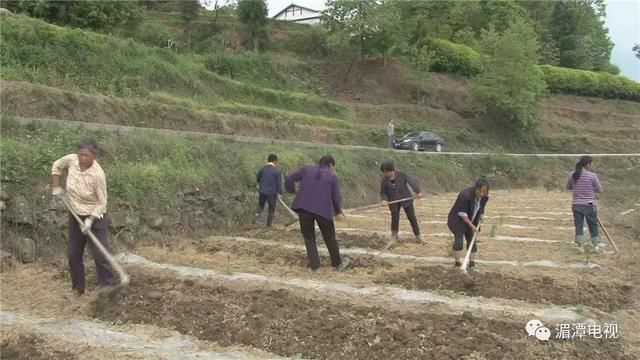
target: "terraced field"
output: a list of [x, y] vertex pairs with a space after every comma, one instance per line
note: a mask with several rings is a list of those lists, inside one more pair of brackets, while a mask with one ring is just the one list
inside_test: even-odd
[[[612, 229], [622, 253], [578, 254], [574, 246], [568, 193], [532, 189], [524, 191], [492, 191], [480, 237], [478, 266], [471, 273], [474, 283], [466, 282], [447, 254], [451, 243], [444, 221], [455, 194], [440, 194], [415, 202], [426, 244], [415, 243], [406, 219], [401, 218], [401, 241], [386, 251], [379, 250], [386, 244], [390, 221], [386, 208], [347, 213], [347, 218], [336, 223], [342, 255], [353, 259], [353, 267], [341, 272], [330, 268], [326, 251], [321, 251], [323, 266], [318, 272], [308, 272], [303, 242], [295, 229], [248, 230], [238, 234], [194, 239], [172, 238], [165, 246], [147, 245], [117, 256], [132, 277], [130, 286], [114, 294], [91, 294], [80, 299], [69, 295], [66, 269], [58, 265], [21, 265], [3, 272], [1, 351], [5, 358], [55, 359], [254, 359], [258, 358], [365, 359], [637, 359], [640, 355], [640, 323], [637, 272], [632, 267], [638, 246], [621, 231]], [[595, 332], [565, 340], [559, 338], [562, 324], [591, 324], [606, 330], [599, 339]], [[547, 342], [528, 335], [525, 326], [532, 318], [542, 321], [552, 334]], [[611, 333], [611, 323], [617, 325], [617, 332]]]

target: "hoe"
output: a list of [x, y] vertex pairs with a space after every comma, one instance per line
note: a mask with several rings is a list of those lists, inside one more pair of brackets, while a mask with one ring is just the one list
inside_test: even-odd
[[[107, 260], [112, 268], [117, 272], [120, 277], [120, 284], [109, 290], [108, 292], [112, 294], [118, 291], [129, 284], [130, 278], [125, 272], [121, 265], [115, 261], [115, 260], [93, 233], [88, 229], [87, 234], [93, 243]], [[69, 211], [78, 222], [81, 226], [83, 223], [80, 218], [71, 208], [68, 203], [66, 199], [63, 199], [64, 203]]]

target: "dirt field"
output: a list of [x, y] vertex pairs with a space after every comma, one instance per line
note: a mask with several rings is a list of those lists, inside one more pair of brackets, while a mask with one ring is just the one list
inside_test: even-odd
[[[348, 212], [348, 218], [336, 223], [342, 254], [354, 260], [351, 269], [337, 272], [328, 266], [328, 255], [319, 239], [323, 267], [317, 272], [307, 271], [304, 244], [295, 229], [249, 229], [234, 236], [214, 236], [196, 239], [176, 237], [138, 247], [133, 254], [119, 257], [132, 277], [130, 286], [114, 294], [91, 293], [79, 299], [70, 293], [67, 270], [59, 265], [45, 264], [17, 265], [2, 273], [1, 348], [3, 359], [180, 359], [249, 359], [287, 357], [313, 359], [633, 359], [640, 357], [640, 299], [637, 264], [638, 243], [620, 229], [610, 228], [622, 251], [620, 255], [604, 253], [578, 254], [572, 245], [573, 233], [567, 193], [533, 189], [515, 194], [505, 191], [492, 192], [483, 231], [479, 237], [479, 264], [470, 273], [473, 283], [466, 280], [447, 255], [451, 242], [443, 221], [456, 194], [444, 194], [415, 202], [426, 244], [415, 243], [404, 214], [401, 218], [401, 240], [385, 252], [379, 251], [389, 239], [389, 213], [383, 208], [362, 212]], [[599, 339], [593, 334], [566, 340], [558, 338], [560, 324], [590, 324], [610, 328], [610, 324], [617, 324], [616, 338], [609, 332]], [[547, 342], [528, 335], [524, 325], [533, 318], [545, 323], [552, 335]], [[93, 278], [91, 259], [87, 259], [89, 284]]]

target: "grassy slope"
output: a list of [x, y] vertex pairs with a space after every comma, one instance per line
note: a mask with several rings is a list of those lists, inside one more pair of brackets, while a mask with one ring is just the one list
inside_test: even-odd
[[[541, 112], [541, 131], [524, 139], [500, 133], [490, 124], [482, 124], [470, 115], [464, 81], [437, 74], [418, 80], [407, 67], [397, 61], [384, 68], [376, 59], [352, 67], [347, 64], [323, 64], [297, 58], [282, 38], [305, 27], [279, 22], [270, 24], [270, 32], [277, 38], [279, 53], [262, 55], [246, 54], [224, 54], [224, 59], [233, 69], [232, 76], [247, 83], [243, 83], [206, 71], [204, 64], [209, 57], [195, 54], [182, 55], [110, 36], [55, 27], [33, 19], [9, 16], [15, 28], [3, 32], [3, 68], [0, 75], [4, 79], [21, 79], [65, 89], [123, 96], [127, 99], [107, 101], [118, 105], [119, 112], [104, 106], [104, 98], [66, 92], [62, 94], [41, 86], [36, 94], [25, 86], [10, 86], [13, 93], [3, 96], [6, 105], [8, 97], [25, 98], [12, 107], [3, 107], [6, 113], [22, 116], [50, 117], [88, 121], [95, 118], [108, 119], [113, 123], [190, 130], [198, 130], [324, 142], [384, 146], [384, 126], [390, 117], [399, 120], [398, 133], [419, 129], [435, 130], [447, 140], [446, 149], [454, 151], [526, 151], [587, 152], [626, 151], [640, 144], [640, 130], [632, 126], [640, 120], [640, 105], [626, 102], [595, 100], [596, 104], [585, 111], [571, 110], [572, 100], [557, 102], [544, 102]], [[170, 29], [174, 35], [182, 33], [182, 25], [173, 14], [149, 12], [142, 29], [152, 23]], [[603, 131], [602, 122], [594, 113], [598, 111], [600, 103], [604, 109], [624, 107], [630, 108], [625, 120], [608, 110], [607, 122], [617, 121], [616, 131]], [[317, 96], [267, 89], [270, 85], [282, 89], [294, 89], [321, 94], [326, 93], [349, 106], [348, 122], [338, 118], [346, 114], [343, 106]], [[165, 104], [180, 108], [174, 121], [166, 121], [156, 116], [163, 111], [148, 109], [151, 103], [158, 106]], [[192, 113], [239, 114], [225, 125], [217, 121], [203, 121]], [[217, 21], [218, 30], [237, 27], [230, 18], [222, 17]], [[212, 26], [212, 14], [207, 14], [199, 20], [202, 26]], [[112, 115], [124, 112], [135, 121]], [[416, 95], [419, 91], [424, 94], [417, 105]], [[46, 99], [47, 107], [34, 97]], [[80, 95], [83, 101], [74, 101]]]
[[271, 107], [310, 114], [342, 118], [346, 114], [344, 106], [321, 97], [302, 93], [280, 91], [236, 81], [216, 74], [206, 69], [204, 56], [195, 54], [181, 55], [166, 49], [144, 46], [134, 41], [75, 29], [64, 28], [19, 15], [4, 16], [3, 27], [1, 42], [2, 67], [0, 77], [5, 80], [20, 80], [43, 84], [64, 89], [129, 97], [133, 96], [146, 97], [153, 91], [169, 91], [178, 97], [189, 97], [200, 103], [214, 105], [226, 102], [238, 102]]
[[[294, 148], [284, 145], [236, 144], [207, 139], [188, 139], [177, 136], [138, 134], [113, 136], [104, 132], [90, 132], [84, 129], [48, 129], [17, 125], [7, 118], [2, 119], [3, 140], [1, 144], [4, 177], [11, 183], [26, 187], [47, 182], [51, 161], [73, 150], [72, 145], [79, 137], [89, 135], [97, 137], [106, 152], [101, 161], [109, 177], [109, 189], [114, 203], [125, 202], [141, 210], [161, 209], [167, 201], [171, 204], [178, 192], [185, 192], [198, 188], [215, 194], [224, 183], [223, 193], [251, 193], [254, 188], [254, 175], [269, 152], [279, 153], [281, 167], [287, 171], [304, 164], [315, 162], [322, 154], [331, 153], [337, 158], [337, 164], [348, 207], [376, 200], [379, 165], [387, 156], [365, 150], [344, 150], [320, 145], [316, 148]], [[392, 153], [390, 157], [398, 163], [398, 167], [416, 175], [429, 192], [454, 191], [468, 184], [477, 176], [484, 175], [491, 177], [495, 187], [543, 186], [550, 188], [562, 188], [566, 174], [573, 166], [575, 159], [543, 158], [509, 158], [499, 155], [480, 157], [430, 156], [407, 153]], [[640, 175], [640, 158], [610, 159], [597, 165], [606, 182], [614, 180], [621, 185], [630, 184]]]
[[[315, 162], [323, 155], [329, 153], [335, 156], [346, 208], [378, 201], [379, 171], [380, 162], [392, 158], [399, 168], [416, 176], [427, 194], [458, 190], [470, 184], [478, 176], [485, 175], [490, 178], [494, 189], [540, 186], [552, 189], [561, 189], [575, 158], [509, 158], [498, 155], [478, 157], [443, 156], [427, 156], [409, 153], [383, 153], [364, 150], [347, 150], [326, 146], [314, 148], [299, 148], [283, 145], [251, 144], [156, 134], [122, 134], [115, 136], [111, 133], [65, 128], [39, 128], [19, 125], [5, 117], [0, 124], [3, 134], [1, 143], [3, 190], [11, 196], [7, 212], [3, 212], [2, 238], [9, 239], [13, 234], [26, 232], [28, 236], [36, 236], [39, 250], [62, 249], [65, 233], [48, 217], [49, 197], [45, 185], [48, 181], [51, 162], [72, 151], [72, 147], [79, 137], [89, 136], [96, 137], [104, 151], [99, 160], [107, 175], [109, 192], [109, 211], [114, 217], [138, 219], [127, 225], [129, 244], [134, 246], [132, 233], [146, 234], [159, 217], [165, 220], [155, 229], [164, 233], [187, 232], [209, 232], [248, 223], [255, 205], [255, 173], [263, 164], [268, 153], [277, 152], [282, 169], [287, 172], [299, 166]], [[632, 158], [597, 160], [596, 167], [607, 190], [608, 204], [618, 209], [631, 206], [640, 199], [629, 194], [637, 194], [637, 179], [640, 175], [640, 157]], [[11, 226], [13, 202], [20, 193], [36, 220], [33, 228]], [[288, 218], [281, 212], [277, 220], [284, 223]]]

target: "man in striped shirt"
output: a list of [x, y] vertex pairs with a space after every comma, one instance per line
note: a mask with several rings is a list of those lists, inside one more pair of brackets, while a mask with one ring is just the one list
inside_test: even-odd
[[602, 187], [598, 178], [592, 169], [592, 158], [589, 156], [583, 156], [578, 162], [575, 169], [568, 178], [566, 187], [573, 192], [572, 210], [574, 218], [575, 230], [575, 241], [580, 251], [583, 251], [582, 246], [585, 242], [584, 235], [584, 220], [586, 219], [591, 237], [592, 245], [599, 249], [604, 246], [600, 242], [596, 208], [595, 203], [597, 193], [602, 193]]

